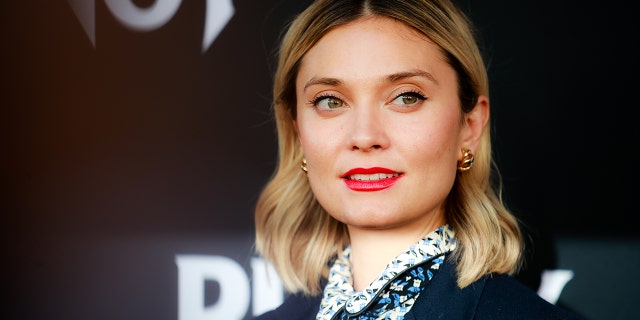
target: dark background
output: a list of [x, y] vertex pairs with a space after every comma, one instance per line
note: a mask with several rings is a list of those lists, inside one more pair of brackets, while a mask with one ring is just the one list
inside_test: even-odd
[[[2, 198], [0, 222], [3, 244], [2, 273], [5, 278], [3, 308], [14, 319], [177, 319], [177, 300], [175, 254], [189, 253], [225, 255], [244, 264], [252, 254], [253, 208], [257, 195], [275, 167], [276, 142], [269, 109], [275, 42], [284, 24], [310, 1], [234, 1], [235, 14], [208, 50], [201, 52], [206, 0], [184, 0], [174, 17], [161, 28], [147, 32], [132, 31], [118, 22], [102, 0], [96, 0], [96, 39], [95, 48], [66, 0], [36, 1], [3, 1], [0, 5], [1, 114], [0, 119]], [[638, 23], [632, 9], [618, 1], [459, 1], [477, 26], [489, 67], [495, 156], [504, 181], [504, 195], [510, 208], [526, 223], [531, 237], [527, 269], [518, 277], [535, 289], [541, 269], [569, 268], [576, 273], [558, 302], [592, 319], [636, 319], [640, 260], [640, 234], [636, 220], [638, 112]], [[141, 7], [152, 5], [154, 0], [131, 1]]]

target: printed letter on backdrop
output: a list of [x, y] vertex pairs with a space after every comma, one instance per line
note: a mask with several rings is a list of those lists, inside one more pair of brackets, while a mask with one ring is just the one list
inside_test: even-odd
[[174, 16], [182, 1], [183, 0], [155, 0], [153, 5], [147, 8], [141, 8], [136, 5], [130, 0], [105, 0], [106, 5], [119, 21], [126, 26], [134, 30], [141, 31], [148, 31], [156, 29], [160, 27], [170, 20]]
[[202, 47], [202, 51], [206, 52], [207, 50], [234, 14], [234, 8], [231, 0], [207, 0], [205, 27]]
[[541, 276], [541, 283], [538, 290], [538, 295], [549, 302], [555, 304], [558, 300], [563, 290], [565, 285], [572, 279], [574, 275], [573, 271], [569, 270], [545, 270]]
[[[120, 23], [132, 30], [144, 32], [154, 30], [159, 28], [166, 24], [176, 13], [183, 0], [155, 0], [152, 6], [145, 8], [140, 8], [131, 0], [104, 0], [106, 5], [111, 12]], [[206, 12], [202, 45], [202, 53], [206, 52], [211, 45], [233, 16], [235, 11], [232, 0], [201, 0], [206, 2]], [[95, 0], [67, 0], [78, 19], [85, 32], [95, 48], [96, 44], [96, 37]]]
[[284, 291], [282, 283], [280, 279], [272, 265], [266, 265], [264, 259], [260, 258], [252, 258], [251, 262], [252, 274], [252, 294], [253, 300], [252, 307], [253, 315], [258, 315], [275, 308], [283, 302], [284, 298]]
[[[221, 256], [195, 255], [176, 255], [176, 262], [178, 269], [178, 320], [204, 320], [219, 319], [238, 320], [243, 318], [247, 312], [249, 306], [250, 296], [249, 280], [243, 268], [232, 259]], [[212, 306], [205, 306], [205, 284], [207, 280], [218, 282], [220, 289], [219, 299]]]

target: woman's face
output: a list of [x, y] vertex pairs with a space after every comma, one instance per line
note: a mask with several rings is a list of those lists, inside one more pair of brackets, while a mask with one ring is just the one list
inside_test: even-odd
[[463, 121], [457, 93], [457, 80], [455, 72], [445, 61], [438, 47], [425, 37], [401, 23], [380, 17], [362, 19], [334, 29], [325, 35], [303, 58], [296, 80], [297, 110], [296, 126], [307, 163], [309, 183], [317, 199], [327, 212], [350, 228], [379, 229], [424, 230], [429, 231], [445, 222], [443, 204], [455, 180], [457, 159], [461, 159], [461, 147], [472, 148], [473, 130]]

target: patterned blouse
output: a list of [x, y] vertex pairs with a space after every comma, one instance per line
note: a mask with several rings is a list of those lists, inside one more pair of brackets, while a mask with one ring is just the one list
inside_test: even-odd
[[323, 296], [316, 320], [344, 320], [348, 319], [369, 320], [387, 319], [392, 320], [403, 320], [405, 314], [409, 311], [427, 283], [439, 269], [444, 260], [446, 254], [454, 250], [456, 246], [454, 232], [447, 224], [428, 234], [417, 243], [391, 261], [385, 268], [381, 275], [362, 291], [357, 292], [353, 289], [350, 259], [351, 247], [347, 246], [331, 267], [327, 285], [324, 290]]

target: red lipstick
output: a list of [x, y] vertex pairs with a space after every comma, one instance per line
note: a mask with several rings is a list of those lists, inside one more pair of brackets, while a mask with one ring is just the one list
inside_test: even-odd
[[342, 175], [343, 180], [348, 188], [355, 191], [377, 191], [389, 188], [403, 176], [402, 173], [387, 168], [377, 167], [372, 167], [370, 168], [355, 168], [348, 171]]

